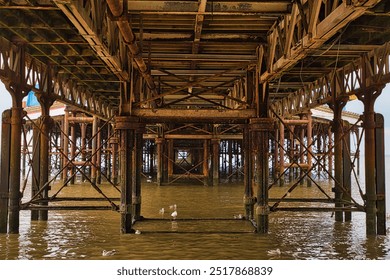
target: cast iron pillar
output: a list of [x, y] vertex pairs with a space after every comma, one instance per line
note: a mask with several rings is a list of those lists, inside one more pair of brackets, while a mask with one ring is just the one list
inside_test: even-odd
[[1, 146], [0, 171], [0, 233], [7, 233], [8, 227], [8, 210], [9, 188], [9, 182], [10, 162], [11, 130], [11, 110], [5, 110], [2, 114]]
[[136, 130], [140, 128], [139, 120], [140, 119], [128, 116], [118, 116], [116, 119], [116, 128], [119, 132], [120, 144], [119, 143], [120, 166], [120, 178], [121, 200], [120, 210], [121, 216], [121, 233], [131, 233], [135, 231], [132, 229], [133, 217], [133, 191], [136, 187], [134, 182], [137, 181], [133, 179], [136, 167], [136, 162], [134, 149], [136, 148]]
[[[376, 87], [366, 88], [363, 94], [359, 95], [358, 98], [364, 103], [363, 123], [363, 127], [365, 131], [365, 171], [366, 201], [366, 231], [367, 235], [386, 234], [377, 232], [377, 204], [378, 200], [377, 193], [378, 189], [377, 180], [376, 165], [376, 127], [374, 106], [376, 98], [380, 95], [383, 89], [384, 85], [377, 85]], [[378, 147], [380, 153], [384, 153], [384, 147]], [[377, 178], [382, 180], [384, 178]]]
[[[335, 208], [344, 206], [341, 201], [343, 198], [343, 187], [342, 189], [343, 183], [343, 134], [342, 111], [345, 103], [335, 101], [332, 107], [334, 113], [333, 124], [332, 129], [333, 127], [334, 139], [334, 168], [335, 172], [334, 176], [335, 180], [334, 186], [335, 200]], [[343, 221], [343, 211], [335, 211], [335, 221]]]
[[[346, 196], [343, 200], [346, 200], [351, 201], [350, 197], [351, 195], [351, 176], [352, 166], [351, 161], [350, 142], [350, 133], [349, 131], [350, 125], [348, 121], [343, 121], [344, 138], [343, 141], [343, 183], [344, 189], [347, 194], [347, 198]], [[344, 213], [344, 217], [345, 221], [351, 221], [352, 219], [352, 215], [351, 211], [345, 211]], [[345, 203], [344, 207], [349, 207], [349, 205]]]
[[246, 219], [250, 220], [254, 219], [254, 205], [256, 202], [256, 197], [255, 199], [252, 183], [252, 167], [251, 148], [250, 131], [248, 125], [245, 125], [243, 129], [243, 144], [244, 156], [243, 154], [244, 160], [244, 196], [243, 201], [244, 199], [245, 215]]
[[135, 221], [142, 219], [141, 212], [141, 180], [142, 164], [143, 158], [142, 160], [143, 150], [143, 136], [145, 125], [140, 123], [134, 123], [135, 131], [134, 147], [133, 150], [132, 161], [133, 169], [132, 167], [133, 176], [132, 174], [133, 186], [133, 195], [132, 199], [133, 207], [133, 216]]
[[385, 175], [385, 152], [384, 129], [384, 119], [383, 115], [379, 114], [375, 114], [376, 129], [375, 136], [376, 159], [375, 164], [376, 175], [377, 207], [377, 234], [382, 235], [386, 235], [387, 230], [386, 225], [386, 210]]
[[268, 152], [269, 132], [273, 130], [274, 126], [274, 120], [270, 118], [256, 118], [254, 119], [250, 119], [249, 126], [251, 134], [252, 168], [253, 172], [252, 183], [257, 191], [256, 217], [257, 229], [257, 233], [268, 233], [268, 217], [269, 213], [268, 198], [268, 168]]
[[211, 139], [212, 151], [212, 183], [215, 187], [216, 186], [219, 184], [219, 160], [220, 156], [219, 152], [220, 140], [216, 138], [212, 138], [214, 139]]

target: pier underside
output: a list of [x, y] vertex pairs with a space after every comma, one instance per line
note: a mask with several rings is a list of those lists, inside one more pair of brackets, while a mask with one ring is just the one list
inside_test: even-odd
[[[276, 211], [293, 211], [334, 212], [336, 222], [351, 221], [353, 211], [366, 212], [366, 234], [386, 234], [383, 117], [374, 111], [375, 101], [390, 78], [390, 4], [384, 0], [343, 0], [215, 1], [199, 0], [177, 1], [64, 0], [10, 1], [0, 0], [0, 78], [12, 97], [12, 108], [3, 112], [2, 124], [0, 184], [0, 233], [19, 233], [19, 211], [31, 210], [31, 220], [48, 220], [49, 210], [110, 210], [119, 212], [122, 233], [132, 233], [134, 223], [147, 218], [142, 216], [142, 186], [144, 182], [155, 183], [158, 188], [184, 181], [209, 187], [239, 182], [242, 186], [244, 219], [251, 221], [257, 233], [268, 233], [269, 215]], [[70, 197], [61, 195], [62, 189], [75, 187], [80, 182], [90, 184], [100, 197]], [[363, 138], [365, 147], [365, 185], [354, 192], [351, 186], [360, 171], [358, 151]], [[359, 99], [364, 105], [364, 114], [360, 116], [342, 111], [348, 100]], [[295, 188], [318, 188], [320, 196], [306, 198], [290, 197]], [[40, 106], [25, 106], [26, 96], [33, 94]], [[272, 188], [287, 187], [285, 192], [279, 197], [270, 196]], [[116, 192], [117, 196], [109, 196], [100, 187], [108, 183]], [[331, 190], [322, 188], [323, 179], [334, 185]], [[31, 182], [31, 193], [25, 194], [26, 185]], [[75, 204], [60, 204], [64, 200]]]

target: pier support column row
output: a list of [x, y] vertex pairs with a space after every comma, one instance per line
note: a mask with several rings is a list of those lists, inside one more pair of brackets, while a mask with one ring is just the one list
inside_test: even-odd
[[269, 133], [274, 129], [274, 120], [270, 118], [257, 118], [255, 119], [250, 119], [249, 126], [250, 133], [252, 152], [251, 156], [252, 160], [252, 180], [251, 180], [253, 188], [257, 190], [257, 201], [255, 215], [256, 215], [257, 231], [259, 233], [268, 233], [268, 217], [269, 213], [268, 198], [268, 190], [269, 168], [268, 164], [269, 142]]
[[140, 212], [141, 194], [140, 185], [140, 172], [142, 164], [142, 132], [144, 125], [140, 123], [138, 118], [124, 116], [116, 117], [116, 128], [119, 132], [119, 139], [120, 175], [121, 203], [120, 206], [121, 219], [121, 223], [120, 227], [121, 233], [131, 233], [135, 231], [132, 228], [133, 219], [140, 218]]

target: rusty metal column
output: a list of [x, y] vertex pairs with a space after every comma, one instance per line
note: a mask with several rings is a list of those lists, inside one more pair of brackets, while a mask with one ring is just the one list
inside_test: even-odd
[[[351, 162], [350, 143], [350, 133], [349, 131], [350, 125], [348, 121], [343, 121], [344, 138], [343, 141], [343, 184], [344, 188], [349, 196], [351, 196], [351, 176], [352, 166]], [[345, 221], [351, 221], [352, 217], [352, 215], [351, 211], [345, 211], [344, 214]], [[344, 204], [345, 208], [346, 207], [350, 206], [348, 204]], [[344, 200], [348, 200], [348, 197], [345, 197]]]
[[170, 139], [166, 141], [167, 149], [167, 154], [168, 158], [167, 167], [168, 178], [172, 178], [173, 172], [173, 163], [175, 159], [174, 160], [175, 155], [174, 150], [174, 139]]
[[112, 157], [111, 162], [112, 160], [111, 168], [112, 166], [111, 174], [112, 172], [111, 178], [112, 176], [112, 181], [114, 185], [117, 185], [118, 181], [117, 161], [118, 145], [118, 137], [116, 136], [111, 138], [111, 142]]
[[102, 174], [101, 176], [102, 158], [102, 148], [101, 134], [101, 130], [99, 129], [100, 123], [99, 119], [98, 118], [97, 123], [98, 131], [96, 137], [97, 146], [96, 159], [96, 182], [97, 184], [101, 184]]
[[251, 220], [254, 218], [254, 205], [256, 201], [254, 194], [252, 183], [252, 174], [251, 141], [250, 137], [251, 135], [248, 125], [245, 125], [243, 129], [243, 138], [244, 160], [244, 196], [243, 201], [244, 199], [245, 217], [246, 219]]
[[203, 180], [204, 186], [209, 186], [210, 184], [209, 179], [210, 174], [209, 165], [209, 140], [203, 140], [203, 171]]
[[[71, 125], [70, 123], [70, 137], [71, 141], [70, 148], [70, 160], [71, 158], [74, 162], [75, 161], [74, 157], [76, 153], [76, 123], [74, 120]], [[71, 164], [70, 170], [70, 174], [71, 178], [69, 183], [72, 185], [76, 184], [75, 183], [76, 175], [76, 168], [72, 165]], [[71, 114], [71, 117], [75, 117], [76, 115], [73, 111]]]
[[268, 217], [269, 213], [268, 198], [268, 151], [269, 133], [273, 128], [274, 120], [269, 118], [257, 118], [255, 119], [250, 119], [249, 127], [251, 131], [252, 155], [252, 168], [253, 172], [252, 183], [256, 186], [257, 192], [256, 219], [258, 233], [268, 233]]
[[374, 107], [375, 99], [372, 92], [366, 92], [365, 97], [363, 101], [364, 105], [363, 122], [363, 126], [365, 130], [365, 175], [366, 197], [366, 233], [369, 235], [374, 235], [378, 232], [376, 230], [377, 224], [376, 226], [377, 219], [376, 221], [377, 210], [376, 206], [377, 200], [375, 174], [376, 176], [375, 165], [375, 116]]
[[120, 178], [121, 200], [120, 210], [121, 216], [121, 233], [131, 233], [135, 231], [132, 229], [133, 217], [133, 188], [135, 188], [133, 178], [135, 165], [134, 154], [133, 150], [135, 147], [135, 131], [137, 128], [137, 124], [138, 118], [134, 118], [125, 116], [118, 116], [116, 119], [116, 128], [119, 132], [120, 136], [120, 144], [119, 148], [120, 156]]
[[[84, 163], [86, 159], [86, 142], [87, 144], [86, 138], [86, 134], [87, 124], [83, 122], [83, 123], [80, 124], [80, 138], [81, 136], [80, 143], [82, 148], [81, 155], [81, 159]], [[83, 167], [82, 168], [83, 173], [81, 176], [81, 180], [83, 183], [86, 179], [84, 173], [85, 175], [86, 170], [85, 166]]]
[[5, 110], [2, 114], [2, 119], [1, 142], [0, 175], [0, 233], [7, 233], [8, 225], [8, 210], [9, 188], [9, 183], [10, 161], [11, 131], [11, 110]]
[[[294, 126], [291, 126], [290, 129], [291, 130], [289, 133], [289, 141], [290, 157], [289, 161], [290, 163], [293, 161], [295, 152], [294, 134]], [[291, 183], [294, 179], [294, 169], [295, 168], [291, 167], [289, 169], [289, 182]]]
[[[279, 174], [283, 174], [284, 172], [285, 167], [284, 156], [285, 155], [284, 151], [285, 133], [284, 135], [285, 130], [284, 125], [281, 121], [280, 123], [279, 128], [279, 146], [276, 142], [275, 147], [275, 149], [279, 149], [279, 159], [280, 157], [279, 164]], [[279, 186], [283, 187], [285, 182], [285, 178], [284, 175], [282, 175], [279, 181]]]
[[382, 235], [386, 235], [386, 196], [385, 189], [386, 191], [385, 180], [385, 152], [384, 129], [384, 120], [383, 115], [379, 114], [375, 114], [376, 129], [375, 134], [376, 161], [376, 168], [375, 166], [376, 174], [377, 210], [377, 234]]
[[21, 137], [23, 112], [23, 108], [14, 106], [11, 110], [11, 136], [10, 163], [10, 172], [9, 195], [9, 233], [19, 233], [19, 222], [20, 200], [21, 196], [20, 189], [20, 173], [21, 151]]
[[[332, 131], [332, 127], [330, 126], [328, 130], [327, 141], [327, 143], [324, 143], [324, 150], [326, 151], [326, 149], [325, 147], [327, 147], [328, 155], [327, 159], [328, 161], [328, 171], [330, 175], [333, 175], [333, 149], [331, 149], [332, 145], [332, 137], [333, 133]], [[332, 180], [331, 176], [328, 176], [328, 180]]]
[[[43, 113], [41, 118], [42, 128], [40, 140], [40, 175], [39, 184], [40, 188], [44, 186], [49, 180], [50, 152], [49, 154], [50, 144], [50, 133], [53, 122], [49, 115], [49, 111]], [[48, 220], [48, 210], [39, 210], [39, 220], [45, 221]], [[48, 198], [49, 186], [41, 194], [42, 198]], [[43, 201], [40, 205], [46, 206], [48, 203]]]
[[215, 138], [211, 140], [212, 146], [212, 152], [213, 150], [212, 159], [212, 171], [213, 185], [216, 186], [219, 184], [219, 157], [220, 159], [219, 150], [220, 140], [216, 138]]
[[64, 184], [68, 179], [68, 170], [69, 168], [68, 161], [69, 145], [68, 132], [69, 134], [69, 119], [68, 121], [69, 115], [69, 109], [70, 108], [66, 107], [64, 112], [63, 127], [63, 131], [64, 135], [62, 136], [63, 138], [63, 154], [64, 152], [63, 159], [63, 166], [65, 167], [63, 170], [62, 176]]
[[142, 220], [141, 211], [141, 175], [142, 171], [143, 153], [143, 136], [145, 125], [138, 123], [134, 123], [139, 126], [135, 130], [135, 136], [133, 152], [132, 161], [132, 165], [133, 165], [132, 169], [133, 175], [132, 174], [133, 186], [132, 198], [133, 208], [133, 216], [135, 221]]
[[91, 181], [94, 183], [96, 183], [97, 174], [97, 170], [96, 166], [97, 162], [97, 157], [96, 153], [97, 145], [97, 134], [96, 136], [98, 129], [98, 120], [96, 116], [93, 117], [92, 132], [92, 147], [91, 152], [93, 156], [92, 157], [91, 162], [92, 160], [91, 171]]
[[[40, 127], [34, 126], [33, 127], [33, 139], [32, 146], [33, 144], [32, 153], [32, 158], [31, 191], [31, 197], [34, 197], [36, 193], [38, 193], [39, 189], [40, 179], [40, 144], [41, 132], [39, 128]], [[39, 220], [39, 211], [37, 210], [31, 210], [31, 220], [34, 221]], [[40, 121], [37, 121], [38, 126]]]
[[162, 164], [163, 161], [162, 158], [163, 157], [162, 152], [163, 138], [158, 138], [155, 140], [157, 147], [157, 156], [156, 154], [157, 160], [157, 185], [160, 186], [161, 186], [162, 182], [162, 171], [163, 173]]
[[[312, 167], [312, 146], [313, 140], [312, 131], [313, 127], [312, 122], [312, 114], [310, 110], [306, 115], [308, 121], [307, 126], [307, 159], [308, 169], [309, 171]], [[307, 175], [307, 187], [311, 187], [312, 186], [312, 182], [310, 178], [311, 177], [311, 173], [310, 171]]]
[[[343, 138], [342, 110], [344, 106], [338, 102], [336, 102], [333, 108], [334, 116], [333, 121], [334, 143], [334, 160], [335, 176], [334, 174], [335, 181], [333, 190], [335, 194], [335, 208], [344, 206], [340, 201], [343, 197], [343, 193], [342, 189], [343, 183]], [[335, 211], [335, 221], [343, 221], [343, 211]]]

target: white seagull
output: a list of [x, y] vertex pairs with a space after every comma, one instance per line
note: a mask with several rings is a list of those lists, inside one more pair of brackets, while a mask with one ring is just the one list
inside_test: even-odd
[[172, 213], [171, 212], [171, 216], [173, 219], [177, 219], [176, 218], [178, 214], [176, 210]]
[[114, 249], [112, 250], [108, 250], [110, 251], [104, 250], [102, 252], [102, 256], [114, 256], [112, 255], [116, 254], [116, 250]]

